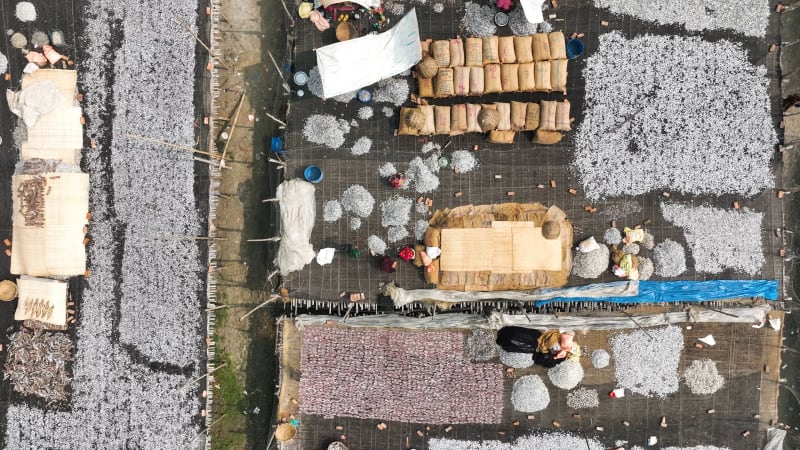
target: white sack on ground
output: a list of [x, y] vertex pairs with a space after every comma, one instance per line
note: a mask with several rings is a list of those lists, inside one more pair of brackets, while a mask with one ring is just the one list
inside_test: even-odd
[[282, 275], [286, 275], [291, 272], [299, 270], [312, 261], [316, 255], [310, 242], [309, 242], [315, 219], [315, 189], [313, 185], [300, 179], [294, 179], [283, 182], [278, 186], [276, 196], [279, 200], [281, 225], [281, 237], [279, 249], [275, 261]]
[[34, 83], [25, 89], [15, 92], [7, 89], [7, 99], [9, 108], [13, 113], [22, 118], [28, 127], [34, 126], [41, 116], [51, 111], [62, 104], [65, 100], [63, 96], [52, 81], [46, 80], [38, 83]]
[[366, 36], [325, 46], [317, 49], [317, 63], [322, 81], [324, 96], [329, 98], [359, 89], [407, 70], [421, 60], [420, 37], [415, 9], [411, 9], [390, 31], [379, 34]]

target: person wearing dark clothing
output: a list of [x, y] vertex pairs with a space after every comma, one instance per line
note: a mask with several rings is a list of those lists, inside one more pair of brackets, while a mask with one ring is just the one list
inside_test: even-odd
[[511, 326], [501, 328], [498, 332], [496, 342], [504, 351], [518, 353], [528, 353], [532, 355], [533, 362], [546, 368], [550, 368], [566, 360], [578, 360], [581, 354], [579, 346], [573, 341], [574, 337], [573, 332], [554, 330], [542, 331], [529, 328]]

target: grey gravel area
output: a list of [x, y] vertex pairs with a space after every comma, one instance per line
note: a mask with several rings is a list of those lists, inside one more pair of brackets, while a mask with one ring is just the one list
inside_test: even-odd
[[496, 346], [501, 363], [509, 367], [520, 369], [529, 367], [533, 365], [533, 359], [531, 354], [524, 353], [508, 352], [504, 350], [499, 346]]
[[607, 246], [602, 245], [597, 249], [588, 253], [583, 253], [576, 250], [575, 252], [571, 274], [578, 277], [590, 279], [600, 277], [610, 266], [610, 252]]
[[708, 359], [693, 360], [690, 365], [684, 370], [684, 379], [686, 384], [694, 395], [709, 395], [715, 393], [725, 385], [725, 379], [719, 374], [715, 361]]
[[373, 252], [378, 255], [384, 255], [387, 249], [387, 245], [385, 241], [379, 237], [375, 235], [370, 235], [367, 240], [368, 248]]
[[603, 239], [604, 242], [609, 245], [616, 245], [622, 242], [622, 238], [621, 231], [617, 228], [609, 228], [604, 232]]
[[764, 38], [768, 24], [770, 8], [768, 0], [742, 0], [734, 2], [723, 0], [656, 0], [645, 3], [637, 0], [594, 0], [595, 5], [600, 8], [608, 8], [612, 13], [631, 15], [644, 20], [664, 24], [683, 24], [687, 30], [695, 31], [706, 30], [731, 29], [747, 36]]
[[655, 274], [661, 277], [675, 277], [680, 275], [686, 271], [686, 258], [685, 251], [682, 245], [672, 240], [668, 239], [656, 246], [653, 251], [653, 260], [655, 267]]
[[595, 389], [580, 388], [567, 394], [566, 402], [568, 407], [574, 409], [579, 409], [594, 408], [599, 406], [599, 398], [598, 391]]
[[681, 328], [674, 326], [659, 328], [652, 328], [617, 334], [610, 339], [614, 361], [617, 386], [648, 397], [654, 396], [664, 398], [668, 394], [678, 391], [679, 384], [678, 369], [681, 353], [684, 347], [683, 337]]
[[608, 367], [610, 360], [610, 354], [606, 350], [600, 349], [594, 351], [591, 356], [592, 363], [593, 367], [602, 369]]
[[345, 134], [349, 133], [351, 127], [349, 123], [343, 119], [339, 119], [329, 114], [312, 114], [306, 120], [303, 129], [303, 135], [306, 140], [313, 143], [320, 144], [332, 149], [337, 149], [341, 147], [345, 140]]
[[343, 210], [359, 217], [366, 218], [372, 213], [375, 203], [374, 197], [370, 194], [368, 190], [361, 185], [355, 184], [349, 187], [343, 192], [340, 202]]
[[638, 260], [639, 280], [647, 280], [651, 278], [654, 273], [654, 264], [650, 258], [643, 257], [639, 257]]
[[684, 229], [684, 235], [691, 252], [696, 272], [716, 274], [731, 269], [748, 274], [752, 276], [758, 273], [765, 262], [761, 238], [763, 213], [752, 211], [745, 208], [741, 210], [725, 209], [703, 206], [693, 206], [676, 203], [662, 203], [661, 208], [664, 218], [675, 225]]
[[49, 38], [47, 34], [38, 30], [31, 35], [31, 44], [35, 47], [40, 47], [44, 45], [49, 44]]
[[582, 381], [584, 375], [584, 371], [579, 361], [567, 360], [548, 370], [548, 376], [553, 385], [562, 389], [568, 390], [572, 389]]
[[334, 199], [326, 202], [323, 207], [323, 220], [326, 222], [334, 222], [340, 219], [343, 214], [342, 207], [339, 201]]
[[[661, 450], [731, 450], [727, 447], [720, 447], [709, 445], [696, 445], [698, 446], [686, 447], [678, 447], [676, 446], [662, 447]], [[649, 450], [640, 446], [639, 446], [633, 446], [630, 450]]]
[[410, 220], [411, 209], [414, 202], [413, 199], [399, 196], [394, 196], [382, 202], [380, 206], [381, 216], [381, 224], [383, 227], [398, 226], [404, 227]]
[[697, 37], [661, 36], [642, 36], [629, 40], [617, 31], [599, 35], [599, 49], [586, 60], [585, 76], [587, 110], [575, 136], [576, 154], [574, 165], [589, 199], [627, 195], [637, 195], [661, 189], [691, 194], [713, 194], [733, 193], [749, 197], [775, 186], [770, 166], [777, 138], [772, 121], [765, 66], [753, 66], [741, 45], [723, 40], [709, 42]]
[[[561, 432], [544, 432], [520, 437], [510, 443], [506, 443], [495, 440], [477, 441], [470, 441], [441, 438], [433, 438], [428, 441], [428, 450], [548, 450], [582, 449], [591, 450], [605, 450], [604, 445], [597, 440], [578, 435]], [[699, 450], [717, 450], [715, 449], [695, 449]]]
[[495, 334], [492, 330], [484, 329], [473, 329], [466, 338], [465, 343], [465, 351], [469, 360], [475, 362], [483, 362], [491, 360], [498, 357], [497, 348], [495, 342]]
[[547, 408], [550, 402], [549, 390], [542, 380], [538, 375], [526, 375], [516, 380], [512, 388], [511, 400], [514, 410], [522, 412], [536, 412]]
[[497, 27], [494, 23], [494, 16], [495, 12], [493, 8], [487, 5], [482, 5], [478, 3], [468, 2], [465, 5], [465, 14], [462, 20], [462, 24], [468, 36], [485, 37], [497, 34]]

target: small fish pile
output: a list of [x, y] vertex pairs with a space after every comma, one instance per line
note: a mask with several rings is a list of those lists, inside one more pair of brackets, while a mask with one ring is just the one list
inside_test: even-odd
[[10, 342], [4, 370], [4, 379], [11, 381], [14, 391], [22, 395], [33, 395], [48, 401], [67, 401], [67, 387], [71, 380], [66, 369], [67, 362], [72, 360], [72, 342], [68, 334], [33, 331], [24, 328], [10, 336]]

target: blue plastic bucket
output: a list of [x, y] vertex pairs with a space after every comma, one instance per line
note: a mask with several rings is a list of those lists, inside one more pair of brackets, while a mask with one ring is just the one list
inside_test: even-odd
[[579, 39], [573, 38], [568, 41], [566, 45], [566, 51], [568, 59], [575, 59], [579, 57], [584, 52], [585, 48], [583, 42]]
[[305, 168], [304, 173], [304, 178], [308, 181], [312, 183], [318, 183], [322, 181], [323, 177], [323, 173], [321, 169], [316, 166], [312, 165]]

